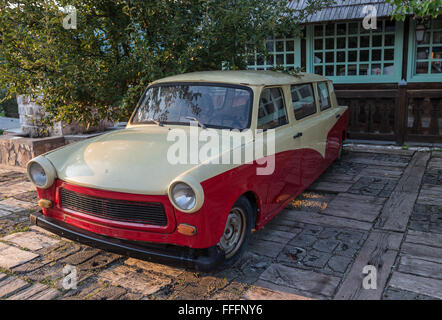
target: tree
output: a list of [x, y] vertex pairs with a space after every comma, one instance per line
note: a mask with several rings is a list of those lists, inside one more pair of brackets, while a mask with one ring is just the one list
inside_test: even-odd
[[14, 117], [18, 118], [18, 108], [17, 104], [16, 97], [7, 98], [6, 95], [6, 90], [4, 89], [0, 89], [0, 116], [13, 117]]
[[[8, 95], [25, 94], [38, 98], [47, 113], [46, 121], [65, 121], [69, 123], [75, 120], [87, 125], [93, 125], [105, 118], [114, 121], [127, 119], [145, 88], [150, 82], [165, 76], [199, 70], [219, 70], [223, 62], [228, 69], [240, 69], [245, 67], [247, 55], [246, 43], [264, 52], [264, 41], [270, 34], [281, 33], [296, 36], [301, 32], [300, 24], [309, 14], [334, 0], [309, 0], [302, 10], [295, 11], [287, 7], [289, 0], [136, 0], [0, 0], [0, 87], [8, 87]], [[68, 4], [76, 8], [77, 28], [65, 30], [62, 22], [67, 16], [60, 7], [65, 8]]]
[[413, 15], [420, 18], [424, 17], [431, 16], [435, 18], [442, 13], [442, 0], [388, 0], [386, 1], [394, 7], [392, 17], [397, 20], [404, 21], [407, 15]]

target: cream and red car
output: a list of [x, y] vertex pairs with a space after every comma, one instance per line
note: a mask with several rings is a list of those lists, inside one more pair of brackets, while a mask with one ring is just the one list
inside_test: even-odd
[[[296, 76], [268, 71], [219, 71], [184, 74], [159, 80], [149, 86], [137, 106], [126, 128], [63, 147], [32, 159], [28, 164], [28, 176], [37, 187], [41, 212], [30, 215], [32, 223], [70, 239], [130, 256], [162, 262], [179, 262], [204, 271], [236, 262], [246, 248], [252, 229], [259, 230], [294, 198], [304, 190], [340, 155], [347, 132], [348, 120], [348, 107], [338, 106], [332, 83], [324, 77], [308, 74]], [[166, 138], [172, 129], [181, 129], [185, 133], [192, 129], [192, 121], [198, 121], [199, 130], [226, 131], [233, 135], [248, 129], [262, 129], [265, 134], [272, 129], [274, 136], [274, 154], [274, 169], [271, 174], [257, 175], [257, 169], [263, 164], [256, 158], [252, 162], [239, 164], [189, 163], [171, 164], [166, 155], [175, 141]]]

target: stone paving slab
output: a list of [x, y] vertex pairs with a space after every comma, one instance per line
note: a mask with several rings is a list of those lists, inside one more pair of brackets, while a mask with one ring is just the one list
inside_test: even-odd
[[299, 234], [302, 230], [303, 229], [298, 228], [294, 228], [290, 230], [290, 232], [278, 230], [275, 230], [267, 228], [263, 228], [257, 232], [252, 235], [253, 239], [275, 242], [285, 244]]
[[211, 299], [216, 300], [237, 300], [246, 299], [244, 296], [249, 287], [247, 284], [236, 281], [233, 281], [223, 288], [223, 290], [219, 291], [212, 296]]
[[411, 214], [413, 210], [418, 194], [420, 186], [425, 170], [426, 165], [430, 157], [429, 153], [420, 153], [415, 153], [403, 175], [400, 179], [391, 196], [384, 205], [382, 212], [376, 225], [377, 227], [385, 230], [400, 231], [405, 231]]
[[[274, 290], [269, 289], [254, 285], [248, 290], [244, 296], [244, 299], [249, 300], [313, 300], [310, 298], [289, 292], [292, 291], [292, 289], [286, 287], [284, 288], [280, 287]], [[264, 284], [266, 286], [273, 286], [269, 283], [264, 283], [263, 281], [259, 281], [260, 284]]]
[[[283, 287], [287, 287], [298, 290], [302, 294], [301, 292], [309, 292], [314, 296], [331, 297], [338, 286], [340, 279], [337, 277], [324, 275], [320, 273], [288, 267], [280, 264], [272, 264], [260, 277], [259, 279], [265, 282], [271, 283]], [[261, 281], [260, 286], [264, 285]]]
[[18, 232], [20, 233], [15, 233], [2, 238], [0, 239], [3, 241], [7, 241], [15, 244], [19, 246], [30, 250], [35, 251], [51, 246], [58, 244], [61, 241], [56, 239], [46, 236], [33, 232]]
[[31, 191], [35, 191], [35, 186], [30, 182], [24, 181], [19, 183], [13, 184], [12, 188], [11, 185], [3, 185], [5, 184], [0, 185], [0, 194], [1, 194], [6, 197], [11, 197], [22, 193]]
[[120, 287], [110, 286], [111, 287], [107, 287], [103, 288], [94, 294], [89, 297], [88, 299], [93, 300], [117, 300], [121, 297], [127, 293], [128, 292], [124, 289]]
[[18, 212], [26, 210], [34, 209], [38, 208], [38, 207], [37, 203], [32, 203], [15, 199], [16, 198], [8, 198], [5, 200], [0, 201], [0, 209], [9, 211], [14, 212]]
[[428, 170], [437, 169], [442, 169], [442, 158], [437, 158], [435, 157], [431, 159], [428, 164]]
[[405, 168], [408, 164], [409, 156], [394, 155], [390, 155], [371, 153], [353, 153], [347, 157], [346, 161], [350, 161], [355, 163], [371, 165]]
[[29, 286], [29, 283], [21, 279], [16, 278], [12, 276], [2, 280], [0, 283], [0, 299], [7, 298], [7, 297], [12, 295], [16, 292]]
[[38, 257], [38, 254], [32, 253], [33, 252], [28, 252], [18, 248], [0, 243], [0, 267], [9, 269], [14, 267], [25, 263], [34, 259]]
[[29, 228], [32, 230], [38, 233], [44, 234], [50, 236], [54, 236], [54, 234], [38, 226], [34, 225], [33, 225]]
[[[335, 297], [335, 299], [346, 300], [352, 299], [371, 300], [380, 299], [384, 288], [388, 279], [392, 267], [396, 259], [403, 235], [397, 233], [381, 231], [372, 231], [369, 237], [364, 244], [352, 267]], [[363, 281], [366, 274], [363, 273], [364, 267], [368, 265], [376, 267], [377, 271], [377, 288], [368, 290], [363, 287]]]
[[311, 225], [305, 225], [302, 232], [287, 244], [277, 258], [277, 262], [287, 266], [318, 271], [323, 273], [342, 277], [351, 264], [353, 259], [366, 239], [366, 233], [345, 228], [326, 227]]
[[285, 209], [279, 214], [286, 219], [304, 223], [317, 224], [328, 226], [342, 227], [346, 227], [359, 229], [364, 230], [371, 230], [372, 224], [367, 222], [350, 219], [323, 214], [308, 212], [289, 210]]
[[411, 156], [417, 151], [413, 150], [407, 150], [395, 148], [391, 148], [382, 146], [372, 145], [362, 145], [348, 144], [344, 144], [344, 150], [346, 150], [356, 152], [372, 153], [381, 154], [388, 154], [406, 156]]
[[60, 291], [42, 284], [37, 283], [26, 289], [20, 291], [12, 296], [11, 296], [6, 300], [51, 300], [55, 298], [60, 295]]
[[442, 299], [442, 280], [413, 275], [399, 272], [394, 272], [390, 282], [390, 286], [396, 288], [410, 291], [423, 294], [440, 299]]
[[341, 192], [347, 192], [352, 185], [352, 183], [350, 182], [336, 182], [322, 181], [318, 182], [315, 182], [307, 189], [315, 191], [332, 192], [336, 193]]
[[423, 185], [421, 191], [417, 200], [417, 203], [428, 205], [442, 206], [442, 186]]
[[139, 293], [143, 295], [148, 295], [153, 294], [157, 292], [163, 288], [171, 283], [171, 279], [164, 277], [159, 277], [150, 273], [138, 273], [133, 269], [126, 266], [119, 266], [115, 268], [101, 272], [99, 276], [102, 280], [111, 282], [112, 284], [120, 286], [130, 290], [136, 293]]
[[371, 166], [363, 169], [358, 177], [366, 176], [367, 177], [372, 177], [391, 178], [396, 179], [400, 178], [403, 173], [403, 169], [401, 168], [389, 167], [375, 167]]
[[391, 287], [389, 287], [385, 292], [383, 299], [386, 300], [438, 300], [437, 298], [405, 290], [398, 289]]
[[330, 202], [326, 208], [323, 213], [325, 214], [369, 222], [373, 222], [377, 217], [382, 209], [385, 199], [371, 196], [350, 194], [345, 193], [341, 193]]
[[255, 253], [265, 256], [273, 258], [276, 258], [281, 251], [284, 247], [286, 243], [278, 243], [262, 240], [256, 240], [249, 244], [251, 245], [247, 248]]
[[4, 209], [0, 208], [0, 218], [3, 217], [5, 217], [12, 214], [12, 212]]
[[420, 258], [421, 259], [429, 261], [433, 261], [438, 263], [442, 263], [442, 248], [433, 247], [425, 245], [406, 242], [404, 242], [401, 247], [401, 253]]
[[362, 176], [346, 191], [349, 193], [372, 196], [387, 198], [390, 196], [397, 183], [397, 179], [382, 177], [376, 177]]
[[435, 234], [442, 234], [442, 207], [415, 203], [412, 213], [410, 217], [409, 227], [409, 231], [429, 232]]
[[442, 248], [442, 234], [437, 234], [426, 232], [422, 232], [410, 230], [407, 234], [405, 241], [407, 242], [426, 245], [434, 247], [437, 247]]
[[404, 255], [400, 258], [400, 262], [397, 270], [404, 273], [414, 274], [415, 275], [442, 280], [442, 264], [417, 258], [417, 257], [406, 255]]

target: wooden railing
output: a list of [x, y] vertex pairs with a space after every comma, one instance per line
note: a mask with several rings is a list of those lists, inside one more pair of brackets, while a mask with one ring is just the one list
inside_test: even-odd
[[350, 114], [349, 133], [350, 138], [359, 139], [374, 139], [395, 140], [395, 116], [396, 94], [396, 90], [379, 90], [375, 91], [359, 90], [336, 91], [339, 104], [348, 106]]
[[438, 141], [442, 136], [442, 92], [439, 90], [410, 90], [407, 92], [408, 98], [408, 111], [406, 136], [405, 140], [433, 141], [431, 140]]
[[423, 89], [415, 90], [410, 90], [405, 87], [400, 87], [393, 89], [341, 90], [336, 90], [336, 94], [340, 105], [348, 105], [350, 113], [349, 134], [349, 139], [372, 139], [396, 141], [399, 145], [407, 141], [442, 142], [442, 90], [427, 90]]

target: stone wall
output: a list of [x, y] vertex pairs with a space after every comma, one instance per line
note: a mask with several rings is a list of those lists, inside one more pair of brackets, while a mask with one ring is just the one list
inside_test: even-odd
[[46, 127], [42, 125], [40, 121], [44, 113], [41, 107], [37, 103], [32, 102], [30, 98], [22, 95], [17, 96], [17, 100], [19, 117], [22, 132], [32, 137], [45, 136], [44, 132]]
[[70, 125], [60, 122], [55, 123], [52, 128], [46, 126], [41, 123], [44, 113], [43, 108], [28, 97], [24, 96], [18, 96], [17, 101], [19, 114], [19, 118], [22, 132], [17, 135], [6, 135], [0, 136], [0, 164], [12, 166], [25, 167], [28, 161], [37, 156], [62, 146], [108, 132], [108, 130], [122, 129], [124, 127], [115, 127], [111, 122], [101, 121], [100, 125], [92, 128], [88, 131], [82, 125], [75, 123]]
[[114, 125], [108, 121], [101, 121], [99, 125], [88, 130], [83, 126], [78, 123], [68, 124], [61, 122], [57, 122], [53, 124], [53, 128], [47, 127], [40, 122], [44, 115], [44, 111], [42, 107], [35, 102], [32, 101], [29, 97], [21, 95], [17, 97], [18, 110], [22, 132], [32, 138], [36, 137], [59, 136], [81, 134], [93, 131], [104, 131], [108, 127]]
[[31, 159], [37, 156], [59, 147], [65, 145], [65, 141], [64, 137], [51, 137], [35, 139], [31, 138], [13, 137], [5, 135], [0, 137], [0, 163], [11, 166], [26, 167], [27, 162]]

